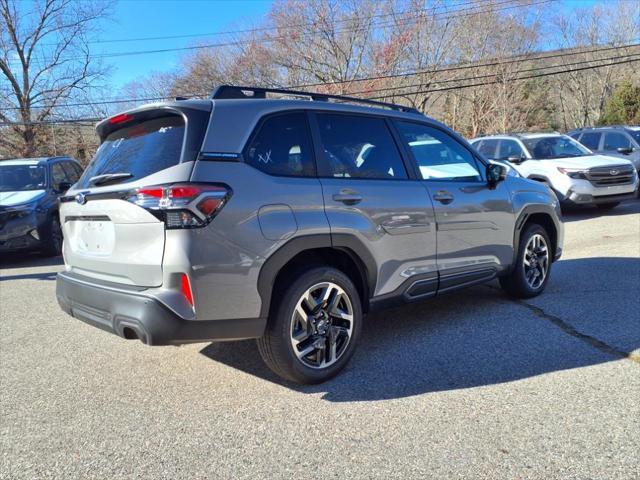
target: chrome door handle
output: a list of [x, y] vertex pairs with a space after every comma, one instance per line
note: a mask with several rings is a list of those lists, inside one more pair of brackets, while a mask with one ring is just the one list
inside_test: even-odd
[[332, 196], [333, 200], [339, 202], [343, 203], [346, 205], [354, 205], [361, 202], [364, 199], [361, 195], [355, 192], [348, 193], [339, 193]]
[[433, 197], [434, 199], [435, 200], [445, 205], [451, 203], [454, 199], [453, 195], [450, 192], [442, 190], [437, 192], [436, 193]]

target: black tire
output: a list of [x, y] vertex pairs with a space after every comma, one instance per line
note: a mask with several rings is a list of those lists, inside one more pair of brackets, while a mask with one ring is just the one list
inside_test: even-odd
[[[499, 278], [500, 283], [503, 289], [511, 296], [517, 298], [531, 298], [536, 296], [543, 292], [550, 277], [553, 256], [551, 244], [548, 234], [542, 226], [532, 223], [526, 226], [520, 237], [516, 259], [516, 263], [509, 274]], [[541, 235], [546, 243], [547, 255], [547, 262], [546, 273], [540, 285], [532, 286], [527, 280], [524, 261], [526, 248], [532, 238], [537, 235]]]
[[605, 203], [597, 204], [597, 206], [599, 209], [608, 210], [612, 209], [616, 207], [621, 203], [619, 202], [608, 202], [610, 203]]
[[43, 254], [48, 257], [52, 257], [59, 256], [62, 251], [63, 235], [59, 220], [57, 216], [52, 216], [49, 224], [44, 231], [45, 237], [43, 250]]
[[[277, 374], [287, 380], [303, 384], [317, 384], [332, 378], [346, 365], [353, 354], [361, 333], [363, 317], [361, 302], [358, 292], [350, 278], [340, 271], [330, 267], [315, 267], [295, 274], [286, 279], [284, 288], [275, 291], [271, 314], [263, 337], [257, 340], [258, 349], [267, 366]], [[348, 341], [344, 344], [342, 352], [332, 364], [323, 368], [314, 368], [306, 365], [295, 353], [291, 338], [294, 321], [294, 312], [305, 293], [314, 286], [323, 282], [330, 282], [340, 287], [349, 300], [352, 311], [352, 320], [351, 335]], [[313, 338], [321, 338], [314, 335]]]

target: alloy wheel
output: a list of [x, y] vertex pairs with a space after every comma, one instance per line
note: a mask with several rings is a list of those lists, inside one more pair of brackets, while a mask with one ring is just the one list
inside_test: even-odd
[[534, 234], [529, 240], [526, 245], [523, 259], [525, 280], [531, 289], [538, 289], [544, 282], [548, 273], [549, 265], [549, 251], [547, 243], [543, 235], [539, 234]]
[[339, 360], [346, 351], [352, 336], [354, 316], [353, 305], [347, 293], [338, 285], [332, 282], [322, 282], [314, 285], [305, 291], [298, 301], [291, 318], [290, 339], [295, 355], [305, 366], [316, 369], [329, 367]]

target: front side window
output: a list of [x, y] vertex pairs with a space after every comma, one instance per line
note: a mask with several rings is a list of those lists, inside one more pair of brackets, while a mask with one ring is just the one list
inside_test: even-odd
[[477, 150], [487, 158], [492, 159], [496, 159], [496, 153], [498, 145], [498, 140], [489, 139], [491, 140], [482, 140]]
[[562, 158], [581, 157], [581, 156], [592, 155], [590, 151], [574, 140], [567, 136], [559, 136], [544, 136], [524, 139], [523, 142], [533, 158], [539, 160]]
[[523, 158], [525, 156], [522, 148], [518, 142], [514, 140], [501, 140], [500, 147], [500, 152], [498, 160], [507, 160], [513, 157]]
[[598, 150], [599, 145], [601, 136], [601, 132], [587, 132], [582, 135], [579, 140], [581, 144], [592, 150]]
[[273, 116], [265, 120], [248, 147], [245, 157], [246, 162], [254, 167], [271, 175], [288, 176], [315, 176], [315, 171], [312, 147], [306, 115], [300, 112]]
[[77, 168], [76, 169], [76, 165], [71, 162], [64, 162], [63, 166], [67, 175], [67, 177], [72, 184], [76, 183], [80, 177], [80, 175]]
[[52, 185], [55, 190], [59, 189], [60, 182], [69, 182], [69, 180], [61, 162], [53, 164], [51, 169], [52, 173]]
[[403, 137], [416, 159], [422, 178], [426, 180], [473, 181], [481, 181], [482, 179], [477, 163], [470, 151], [449, 135], [437, 129], [424, 125], [407, 122], [398, 122], [398, 127]]
[[0, 164], [0, 192], [10, 192], [34, 190], [46, 189], [46, 179], [45, 168], [40, 165], [4, 165]]
[[621, 133], [617, 132], [609, 132], [605, 134], [604, 146], [603, 150], [614, 151], [620, 148], [630, 148], [632, 147], [630, 139], [625, 135]]
[[334, 177], [364, 178], [373, 179], [406, 179], [407, 175], [402, 160], [401, 156], [384, 119], [371, 117], [335, 114], [318, 114], [317, 119], [322, 145], [328, 165], [328, 175]]

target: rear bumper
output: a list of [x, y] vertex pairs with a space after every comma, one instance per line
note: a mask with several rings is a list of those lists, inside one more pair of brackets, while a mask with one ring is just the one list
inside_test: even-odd
[[266, 318], [219, 320], [185, 320], [156, 299], [137, 290], [124, 290], [93, 284], [73, 278], [73, 276], [64, 272], [58, 274], [56, 285], [56, 293], [59, 305], [68, 314], [86, 323], [126, 339], [139, 339], [147, 345], [174, 345], [222, 340], [236, 340], [262, 337], [266, 324]]

